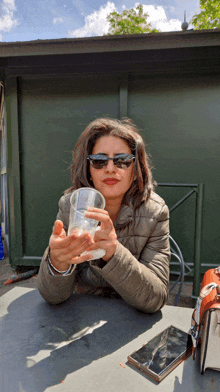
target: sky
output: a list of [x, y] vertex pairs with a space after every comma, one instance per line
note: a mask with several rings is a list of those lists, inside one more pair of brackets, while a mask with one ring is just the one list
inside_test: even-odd
[[[5, 42], [28, 41], [43, 39], [78, 38], [82, 37], [101, 36], [108, 33], [109, 26], [106, 18], [109, 13], [113, 11], [121, 12], [125, 9], [133, 8], [137, 6], [138, 2], [131, 0], [27, 0], [0, 0], [0, 41]], [[195, 14], [199, 12], [199, 0], [142, 0], [142, 4], [145, 12], [149, 15], [148, 21], [153, 27], [158, 29], [162, 32], [177, 31], [181, 31], [181, 25], [184, 19], [184, 11], [186, 11], [186, 19], [188, 23]], [[194, 27], [189, 24], [189, 28]]]

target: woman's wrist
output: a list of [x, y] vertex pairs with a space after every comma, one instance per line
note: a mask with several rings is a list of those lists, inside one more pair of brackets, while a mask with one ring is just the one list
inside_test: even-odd
[[56, 262], [52, 256], [51, 255], [49, 250], [47, 260], [48, 264], [52, 270], [52, 272], [56, 275], [63, 275], [61, 274], [69, 273], [71, 271], [72, 265], [70, 265], [66, 263], [60, 263]]
[[112, 251], [109, 255], [108, 253], [103, 256], [102, 258], [107, 264], [109, 262], [114, 255], [116, 250], [116, 248], [113, 253]]

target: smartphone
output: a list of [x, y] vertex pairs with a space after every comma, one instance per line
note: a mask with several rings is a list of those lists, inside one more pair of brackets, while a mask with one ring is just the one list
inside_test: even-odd
[[159, 382], [165, 377], [186, 358], [192, 353], [192, 342], [191, 335], [171, 325], [137, 350], [127, 357], [128, 362], [158, 382]]

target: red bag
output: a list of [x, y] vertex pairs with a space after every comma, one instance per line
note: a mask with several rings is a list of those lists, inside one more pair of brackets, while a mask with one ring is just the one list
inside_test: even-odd
[[193, 359], [195, 359], [195, 355], [198, 344], [201, 343], [200, 364], [200, 372], [203, 374], [206, 368], [212, 368], [216, 370], [220, 370], [220, 267], [208, 270], [204, 275], [202, 282], [200, 294], [197, 300], [196, 306], [192, 316], [191, 333], [193, 344]]

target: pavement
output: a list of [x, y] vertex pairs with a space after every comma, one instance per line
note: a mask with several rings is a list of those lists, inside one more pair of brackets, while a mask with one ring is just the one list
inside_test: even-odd
[[[11, 264], [10, 266], [9, 259], [7, 249], [4, 239], [3, 238], [3, 243], [5, 259], [0, 260], [0, 297], [6, 293], [16, 287], [37, 288], [37, 275], [35, 275], [30, 278], [9, 284], [5, 285], [3, 283], [7, 281], [11, 278], [17, 275], [23, 271], [16, 272], [11, 269]], [[177, 306], [180, 307], [195, 308], [195, 301], [191, 298], [193, 287], [192, 283], [188, 282], [184, 282], [182, 287], [181, 294]], [[179, 285], [178, 283], [169, 296], [168, 305], [174, 305], [175, 300], [179, 289]], [[173, 286], [171, 282], [170, 287]]]

